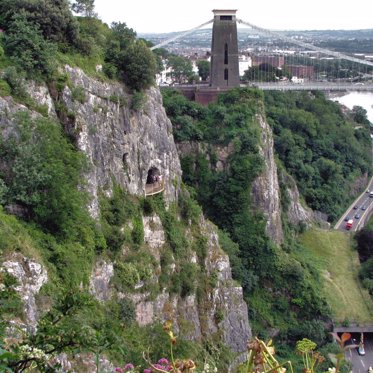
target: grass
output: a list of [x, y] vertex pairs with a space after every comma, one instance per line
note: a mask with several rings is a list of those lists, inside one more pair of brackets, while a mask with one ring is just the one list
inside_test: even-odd
[[101, 72], [96, 70], [96, 65], [103, 65], [103, 58], [98, 54], [93, 55], [89, 56], [83, 56], [78, 53], [72, 53], [66, 54], [58, 53], [58, 61], [62, 64], [67, 64], [74, 67], [75, 66], [80, 68], [87, 74], [92, 77], [97, 78], [105, 81], [109, 79]]
[[373, 324], [373, 303], [367, 291], [363, 289], [358, 279], [359, 262], [357, 252], [352, 246], [352, 237], [350, 233], [334, 231], [327, 231], [319, 229], [311, 229], [303, 234], [299, 239], [305, 250], [298, 254], [309, 262], [312, 262], [324, 280], [322, 291], [326, 298], [331, 308], [334, 321], [339, 323], [348, 321], [360, 324]]

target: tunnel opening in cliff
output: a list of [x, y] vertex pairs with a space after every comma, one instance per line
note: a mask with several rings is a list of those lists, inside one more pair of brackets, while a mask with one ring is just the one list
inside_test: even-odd
[[160, 173], [159, 169], [155, 167], [153, 167], [148, 170], [146, 184], [153, 184], [159, 181]]

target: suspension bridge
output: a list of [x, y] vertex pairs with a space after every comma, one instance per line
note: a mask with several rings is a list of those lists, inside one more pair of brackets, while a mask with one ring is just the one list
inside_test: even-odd
[[[265, 29], [236, 17], [236, 10], [213, 10], [214, 18], [195, 27], [163, 41], [151, 48], [153, 50], [169, 44], [213, 23], [211, 54], [210, 88], [221, 89], [242, 85], [253, 86], [263, 90], [312, 90], [335, 91], [373, 91], [373, 62], [369, 60], [335, 50], [324, 48], [297, 38], [286, 36], [284, 32]], [[256, 51], [238, 51], [237, 42], [237, 24], [247, 27], [266, 38], [266, 46]], [[244, 76], [239, 76], [238, 62], [240, 54], [250, 56]], [[281, 53], [275, 45], [280, 41], [287, 49], [283, 47]], [[187, 86], [202, 89], [202, 85], [194, 84]], [[205, 90], [209, 89], [205, 86]]]

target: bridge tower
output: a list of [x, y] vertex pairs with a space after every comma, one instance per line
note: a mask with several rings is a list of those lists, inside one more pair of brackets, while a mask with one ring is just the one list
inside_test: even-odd
[[238, 48], [237, 34], [236, 13], [237, 10], [213, 10], [214, 18], [212, 33], [211, 60], [210, 86], [222, 88], [227, 87], [234, 87], [239, 86], [240, 82], [239, 75]]

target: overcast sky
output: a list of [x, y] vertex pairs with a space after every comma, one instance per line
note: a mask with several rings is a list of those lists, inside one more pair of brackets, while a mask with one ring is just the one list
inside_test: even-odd
[[100, 19], [109, 24], [114, 21], [124, 22], [138, 33], [149, 32], [167, 32], [188, 30], [213, 18], [212, 9], [237, 9], [237, 17], [243, 20], [264, 28], [277, 30], [348, 29], [366, 29], [373, 28], [373, 0], [307, 0], [187, 0], [183, 1], [177, 0], [95, 0], [96, 11]]

